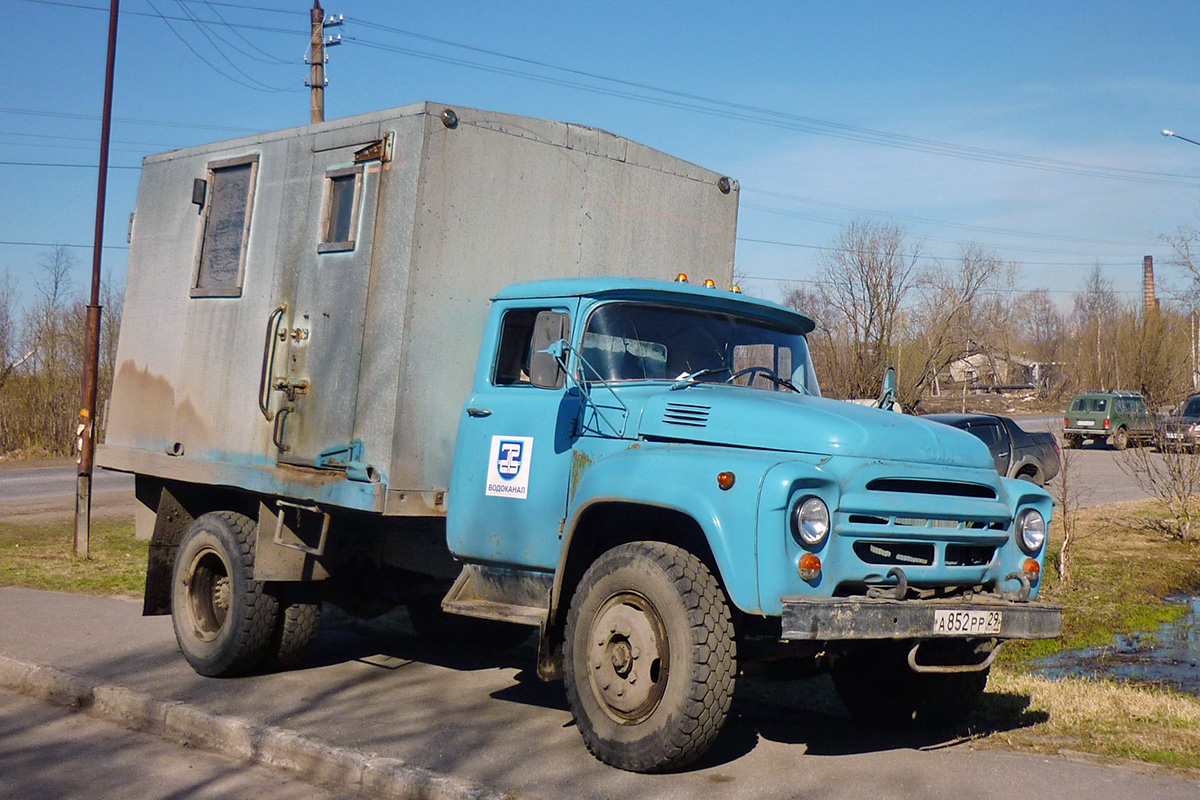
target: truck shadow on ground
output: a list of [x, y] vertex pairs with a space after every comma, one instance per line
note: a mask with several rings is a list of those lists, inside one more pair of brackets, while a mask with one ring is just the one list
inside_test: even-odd
[[[742, 678], [727, 723], [712, 750], [694, 769], [710, 768], [733, 762], [753, 751], [762, 740], [783, 744], [804, 746], [806, 755], [849, 755], [903, 749], [937, 749], [1046, 721], [1046, 713], [1029, 710], [1028, 696], [988, 694], [987, 711], [977, 712], [965, 723], [954, 728], [934, 730], [914, 725], [899, 728], [870, 725], [854, 720], [842, 705], [827, 675], [785, 681], [754, 677]], [[495, 700], [561, 712], [569, 711], [562, 683], [541, 681], [532, 666], [536, 658], [536, 640], [532, 637], [513, 648], [499, 649], [466, 642], [438, 644], [423, 641], [415, 635], [402, 610], [375, 620], [354, 620], [334, 612], [299, 668], [319, 667], [353, 660], [384, 667], [417, 662], [464, 672], [497, 669], [515, 669], [511, 684], [488, 695]]]

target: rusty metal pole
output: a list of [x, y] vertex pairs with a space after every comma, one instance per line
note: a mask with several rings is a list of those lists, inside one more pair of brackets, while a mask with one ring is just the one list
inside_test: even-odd
[[311, 96], [311, 123], [324, 122], [324, 88], [325, 84], [324, 67], [324, 25], [325, 15], [319, 0], [315, 0], [311, 13], [312, 32], [311, 45], [311, 74], [310, 78]]
[[100, 296], [102, 248], [115, 61], [119, 7], [119, 0], [111, 0], [101, 138], [90, 301], [87, 307], [85, 353], [81, 406], [78, 431], [80, 451], [77, 481], [74, 545], [75, 556], [83, 558], [90, 558], [90, 518], [95, 445], [95, 425], [97, 398], [101, 316]]

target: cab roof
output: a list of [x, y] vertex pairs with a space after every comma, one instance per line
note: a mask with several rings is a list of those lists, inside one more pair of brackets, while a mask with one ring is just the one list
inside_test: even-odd
[[727, 290], [671, 281], [617, 277], [597, 277], [593, 278], [562, 278], [526, 282], [512, 285], [500, 291], [492, 300], [507, 300], [568, 297], [587, 297], [599, 299], [655, 300], [666, 303], [711, 308], [718, 308], [767, 319], [798, 329], [803, 333], [813, 331], [815, 324], [811, 317], [776, 303]]

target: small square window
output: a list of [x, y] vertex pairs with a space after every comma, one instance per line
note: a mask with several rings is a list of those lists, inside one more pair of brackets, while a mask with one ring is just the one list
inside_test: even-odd
[[359, 167], [328, 173], [326, 177], [325, 210], [321, 240], [318, 246], [318, 252], [336, 252], [354, 249], [356, 232], [358, 221], [358, 211], [362, 172]]

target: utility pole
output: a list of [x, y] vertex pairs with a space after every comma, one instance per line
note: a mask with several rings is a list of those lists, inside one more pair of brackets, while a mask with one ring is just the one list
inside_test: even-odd
[[87, 307], [85, 354], [81, 407], [78, 430], [80, 454], [77, 476], [77, 489], [74, 540], [75, 557], [90, 558], [90, 518], [95, 446], [95, 432], [101, 316], [102, 309], [100, 305], [101, 263], [112, 104], [119, 7], [119, 0], [111, 0], [110, 11], [105, 84], [103, 107], [90, 301]]
[[325, 18], [324, 11], [319, 0], [315, 0], [310, 16], [312, 27], [310, 50], [310, 78], [307, 82], [311, 90], [311, 112], [310, 123], [324, 122], [324, 89], [327, 84], [324, 67], [326, 60], [325, 49], [342, 43], [340, 35], [336, 39], [332, 37], [326, 38], [325, 28], [340, 26], [343, 21], [342, 16]]

